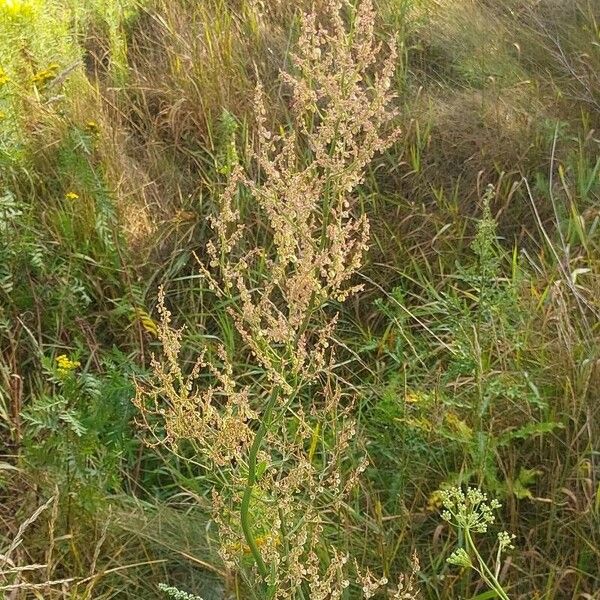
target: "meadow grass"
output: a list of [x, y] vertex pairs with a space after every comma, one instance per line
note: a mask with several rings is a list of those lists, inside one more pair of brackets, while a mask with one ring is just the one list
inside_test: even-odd
[[[323, 97], [311, 117], [298, 120], [291, 79], [329, 85], [350, 61], [340, 59], [329, 72], [314, 72], [327, 49], [303, 65], [297, 62], [303, 13], [314, 8], [317, 21], [330, 22], [332, 2], [144, 0], [0, 0], [0, 588], [8, 598], [164, 598], [172, 587], [205, 599], [284, 597], [300, 581], [293, 597], [594, 598], [600, 589], [600, 490], [598, 452], [600, 204], [600, 10], [593, 0], [491, 1], [483, 0], [376, 0], [372, 39], [394, 44], [393, 123], [379, 122], [384, 137], [397, 127], [401, 132], [360, 165], [360, 183], [347, 180], [351, 210], [342, 220], [350, 229], [327, 230], [339, 183], [357, 163], [336, 172], [327, 135], [318, 143], [318, 125], [328, 120]], [[214, 389], [220, 417], [232, 416], [241, 406], [222, 377], [230, 371], [249, 390], [246, 427], [230, 448], [215, 430], [163, 429], [151, 418], [152, 431], [182, 438], [177, 445], [153, 447], [133, 398], [150, 387], [169, 330], [160, 322], [160, 288], [174, 327], [184, 327], [176, 363], [187, 378], [201, 353], [213, 368], [198, 378], [203, 389]], [[302, 305], [300, 269], [283, 238], [320, 240], [324, 257], [338, 235], [353, 240], [364, 217], [371, 233], [360, 264], [348, 253], [329, 276], [362, 287], [347, 297], [335, 283], [317, 304]], [[243, 249], [263, 253], [223, 294], [215, 293], [198, 263], [216, 262], [224, 281], [234, 272], [224, 247], [209, 255], [215, 221], [242, 170], [247, 188], [235, 194], [236, 221], [244, 225]], [[285, 476], [335, 464], [342, 482], [364, 467], [348, 493], [315, 495], [287, 491], [284, 520], [271, 504]], [[502, 504], [487, 532], [475, 530], [463, 519], [442, 520], [443, 504], [456, 511], [455, 487], [477, 487]], [[249, 484], [247, 454], [265, 416], [262, 399], [269, 387], [291, 385], [295, 390], [276, 410], [276, 427], [257, 448], [258, 485]], [[319, 177], [276, 181], [277, 151], [261, 156], [260, 148], [301, 131], [287, 146], [294, 174], [316, 162]], [[300, 376], [291, 338], [323, 351], [325, 370]], [[310, 226], [282, 210], [318, 189]], [[347, 125], [349, 151], [362, 114], [345, 109], [333, 115], [332, 123]], [[349, 41], [361, 39], [353, 3], [339, 3]], [[363, 74], [361, 85], [371, 94], [385, 65], [385, 50]], [[314, 527], [308, 553], [290, 558], [300, 530]], [[242, 322], [254, 309], [272, 327], [258, 336]], [[268, 302], [252, 307], [243, 294], [267, 289]], [[281, 537], [267, 535], [276, 519], [292, 525]], [[342, 415], [353, 423], [354, 437], [333, 426]], [[273, 307], [283, 310], [292, 329], [285, 336]], [[257, 125], [255, 89], [261, 83], [263, 111]], [[311, 319], [290, 322], [296, 301]], [[268, 272], [282, 255], [289, 261], [277, 277]], [[277, 565], [277, 577], [262, 572], [266, 558]], [[304, 477], [299, 485], [306, 492], [315, 483]], [[223, 498], [215, 515], [213, 489]], [[311, 582], [297, 570], [310, 564]], [[336, 312], [336, 326], [319, 333]], [[503, 529], [516, 538], [496, 537]]]

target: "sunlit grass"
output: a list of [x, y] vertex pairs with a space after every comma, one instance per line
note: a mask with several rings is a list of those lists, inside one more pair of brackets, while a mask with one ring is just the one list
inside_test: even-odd
[[[600, 106], [600, 13], [594, 1], [378, 0], [374, 32], [381, 41], [393, 36], [399, 48], [393, 84], [402, 136], [369, 165], [357, 193], [356, 212], [367, 214], [371, 227], [370, 247], [357, 280], [365, 289], [345, 304], [330, 303], [340, 316], [334, 341], [337, 371], [354, 403], [359, 436], [348, 452], [349, 463], [366, 453], [371, 461], [358, 491], [346, 501], [347, 522], [329, 529], [329, 540], [350, 553], [366, 586], [388, 579], [391, 594], [400, 574], [411, 573], [412, 551], [418, 552], [421, 570], [414, 575], [424, 598], [486, 597], [480, 576], [445, 562], [460, 541], [440, 519], [441, 488], [472, 484], [500, 499], [499, 524], [516, 535], [514, 552], [492, 572], [510, 598], [592, 597], [600, 586], [599, 488], [597, 468], [600, 227]], [[186, 372], [202, 349], [214, 356], [218, 342], [251, 379], [262, 375], [239, 353], [242, 346], [225, 301], [214, 298], [196, 269], [211, 233], [206, 216], [212, 214], [237, 162], [257, 181], [263, 176], [247, 152], [257, 141], [252, 94], [258, 78], [264, 83], [267, 125], [293, 126], [289, 89], [277, 75], [293, 68], [289, 53], [296, 48], [300, 11], [313, 3], [162, 0], [0, 0], [0, 433], [1, 555], [21, 537], [9, 567], [0, 563], [0, 584], [22, 586], [20, 598], [162, 598], [159, 582], [211, 599], [226, 589], [236, 598], [247, 597], [236, 572], [226, 572], [218, 557], [206, 474], [187, 461], [143, 446], [134, 420], [133, 385], [147, 381], [151, 355], [158, 351], [156, 297], [161, 284], [176, 325], [187, 325], [180, 356]], [[249, 244], [263, 244], [270, 233], [247, 196], [238, 198]], [[482, 534], [475, 548], [485, 564], [495, 565], [499, 540]], [[18, 537], [17, 527], [46, 506]], [[353, 579], [349, 599], [362, 585]], [[299, 161], [312, 159], [305, 147]]]

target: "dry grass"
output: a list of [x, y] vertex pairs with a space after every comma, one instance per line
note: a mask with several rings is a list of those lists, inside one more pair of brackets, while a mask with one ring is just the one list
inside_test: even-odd
[[[235, 0], [68, 3], [31, 0], [0, 1], [0, 68], [0, 160], [0, 423], [3, 439], [1, 553], [22, 537], [2, 575], [12, 598], [161, 597], [156, 584], [166, 581], [207, 596], [222, 594], [203, 563], [222, 573], [209, 520], [211, 482], [197, 466], [162, 452], [143, 449], [133, 427], [132, 380], [146, 381], [157, 342], [156, 292], [161, 283], [176, 326], [188, 325], [179, 356], [185, 375], [202, 349], [223, 368], [215, 349], [220, 342], [236, 374], [250, 372], [245, 383], [264, 385], [272, 356], [260, 346], [258, 367], [247, 350], [256, 341], [241, 324], [244, 342], [226, 308], [245, 308], [238, 298], [216, 297], [199, 277], [194, 253], [206, 262], [212, 221], [238, 161], [247, 189], [231, 206], [246, 234], [233, 263], [249, 248], [262, 248], [264, 264], [253, 263], [238, 293], [245, 296], [246, 316], [268, 322], [268, 340], [280, 350], [297, 330], [287, 328], [310, 285], [291, 267], [272, 279], [267, 302], [257, 304], [255, 290], [270, 283], [266, 262], [285, 239], [306, 239], [306, 226], [327, 227], [319, 209], [310, 221], [294, 220], [284, 210], [330, 194], [326, 177], [307, 178], [315, 151], [302, 136], [289, 141], [295, 122], [293, 87], [278, 77], [281, 69], [298, 77], [314, 64], [294, 65], [302, 9], [313, 7], [325, 22], [328, 3]], [[356, 399], [350, 414], [359, 434], [344, 456], [350, 473], [366, 450], [372, 465], [340, 511], [325, 510], [327, 541], [357, 558], [343, 566], [358, 575], [350, 595], [408, 572], [413, 548], [420, 556], [419, 586], [424, 597], [474, 597], [484, 592], [481, 580], [445, 563], [456, 538], [438, 519], [436, 489], [458, 481], [474, 483], [503, 498], [500, 521], [517, 536], [517, 551], [501, 563], [500, 578], [511, 598], [595, 598], [600, 585], [598, 438], [599, 188], [599, 11], [594, 1], [377, 0], [374, 38], [396, 37], [395, 75], [391, 87], [402, 135], [382, 153], [363, 162], [364, 176], [351, 197], [354, 249], [363, 248], [361, 213], [369, 220], [371, 242], [356, 274], [358, 252], [342, 253], [343, 262], [364, 288], [343, 304], [329, 300], [322, 316], [340, 313], [329, 344], [336, 349], [336, 381]], [[491, 182], [490, 214], [497, 226], [487, 264], [471, 246], [481, 223], [484, 191]], [[317, 417], [298, 413], [277, 433], [291, 440], [295, 422], [310, 452]], [[264, 129], [257, 129], [254, 116], [256, 82], [264, 86]], [[274, 174], [290, 154], [296, 157], [292, 176], [276, 184]], [[267, 142], [268, 131], [282, 142], [265, 157], [249, 150]], [[59, 488], [57, 498], [21, 534], [17, 531]], [[68, 377], [57, 371], [57, 356], [80, 363]], [[244, 598], [240, 581], [232, 571], [224, 577], [227, 589]], [[310, 410], [312, 392], [304, 391], [289, 408]], [[494, 537], [481, 539], [481, 555], [494, 561]], [[270, 519], [255, 497], [253, 522]], [[248, 443], [258, 429], [259, 415], [244, 429]], [[297, 445], [286, 455], [293, 463], [303, 454]], [[362, 116], [346, 106], [336, 118]], [[239, 551], [248, 541], [234, 526]], [[324, 235], [331, 251], [342, 238]], [[215, 384], [215, 372], [202, 378], [208, 389]], [[312, 457], [325, 453], [324, 436]], [[353, 12], [342, 2], [346, 25]], [[342, 72], [336, 65], [320, 81]], [[243, 469], [244, 453], [231, 468]], [[370, 71], [364, 85], [378, 84]]]

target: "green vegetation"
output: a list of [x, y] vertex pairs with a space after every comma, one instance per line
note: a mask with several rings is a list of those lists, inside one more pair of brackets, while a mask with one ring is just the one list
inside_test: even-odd
[[323, 600], [363, 598], [595, 598], [600, 588], [600, 8], [594, 0], [376, 0], [363, 2], [255, 0], [0, 0], [0, 589], [7, 599], [203, 598]]

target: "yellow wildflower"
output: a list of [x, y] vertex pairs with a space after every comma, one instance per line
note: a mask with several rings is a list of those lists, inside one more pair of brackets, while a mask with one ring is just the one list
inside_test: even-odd
[[76, 193], [72, 191], [70, 191], [65, 194], [65, 198], [72, 201], [79, 199], [79, 195]]
[[57, 365], [57, 372], [60, 377], [66, 377], [79, 367], [81, 363], [78, 361], [69, 359], [68, 356], [63, 354], [55, 358]]
[[88, 120], [85, 124], [86, 129], [92, 134], [96, 135], [99, 131], [99, 127], [98, 123], [92, 120]]
[[0, 0], [0, 12], [1, 12], [10, 17], [16, 17], [28, 15], [32, 15], [33, 9], [31, 2], [24, 0]]
[[51, 63], [47, 68], [40, 71], [35, 74], [32, 78], [32, 83], [39, 86], [43, 86], [50, 80], [56, 77], [59, 67], [58, 63]]
[[420, 392], [410, 391], [406, 393], [405, 398], [405, 402], [407, 403], [414, 404], [419, 403], [422, 398]]
[[4, 85], [10, 81], [10, 78], [6, 72], [1, 66], [0, 69], [0, 86]]
[[427, 505], [427, 510], [431, 512], [437, 510], [442, 507], [443, 503], [442, 494], [441, 490], [435, 490], [429, 495]]
[[433, 397], [431, 393], [420, 390], [409, 390], [405, 395], [405, 402], [409, 404], [421, 404], [426, 405], [432, 403]]

